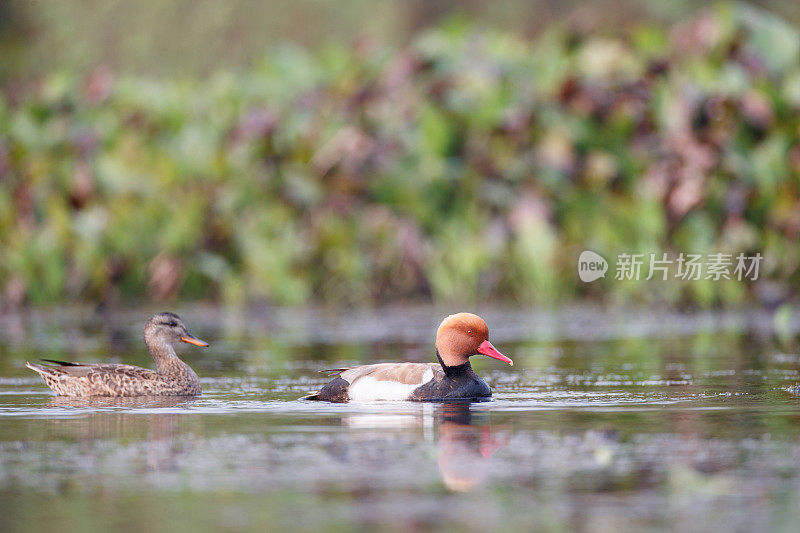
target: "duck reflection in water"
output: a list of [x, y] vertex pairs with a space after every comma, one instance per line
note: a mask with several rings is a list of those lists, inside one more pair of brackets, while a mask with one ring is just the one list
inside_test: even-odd
[[369, 438], [380, 437], [389, 428], [405, 429], [420, 428], [425, 440], [435, 439], [437, 451], [437, 465], [444, 485], [452, 491], [465, 492], [479, 488], [488, 480], [491, 473], [491, 458], [494, 453], [505, 445], [508, 440], [507, 431], [502, 430], [498, 431], [490, 424], [490, 413], [471, 410], [472, 403], [467, 401], [448, 402], [423, 404], [420, 410], [409, 413], [409, 411], [350, 415], [342, 419], [343, 424], [355, 429], [374, 429], [378, 431], [369, 434]]
[[488, 480], [491, 469], [491, 455], [504, 445], [507, 440], [504, 436], [493, 431], [488, 413], [476, 413], [471, 410], [469, 402], [444, 403], [438, 413], [438, 467], [444, 483], [448, 489], [459, 492], [466, 492], [478, 488]]
[[[130, 410], [177, 408], [179, 409], [188, 408], [198, 401], [197, 397], [173, 396], [148, 396], [126, 397], [81, 397], [53, 396], [48, 399], [47, 408], [71, 410], [101, 411], [106, 413], [113, 412], [124, 412]], [[130, 414], [142, 414], [141, 410]]]
[[[150, 396], [136, 397], [70, 397], [56, 396], [49, 399], [47, 407], [63, 415], [85, 415], [78, 418], [56, 416], [50, 421], [51, 429], [63, 438], [73, 439], [84, 443], [88, 446], [111, 439], [116, 440], [141, 442], [145, 470], [156, 472], [170, 472], [178, 470], [178, 455], [184, 451], [176, 437], [187, 432], [187, 424], [194, 426], [202, 423], [198, 417], [183, 415], [179, 412], [190, 408], [198, 399], [189, 397]], [[202, 427], [188, 428], [202, 433]]]

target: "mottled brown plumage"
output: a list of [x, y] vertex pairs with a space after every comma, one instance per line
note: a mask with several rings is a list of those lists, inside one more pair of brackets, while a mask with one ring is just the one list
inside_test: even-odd
[[144, 340], [157, 366], [157, 371], [124, 364], [87, 364], [48, 360], [56, 365], [43, 365], [27, 362], [26, 366], [39, 373], [47, 385], [59, 396], [107, 396], [120, 397], [143, 396], [195, 396], [201, 393], [199, 378], [189, 366], [178, 358], [172, 345], [177, 342], [185, 342], [199, 346], [209, 346], [205, 342], [196, 338], [189, 333], [178, 316], [165, 311], [150, 318], [144, 328]]

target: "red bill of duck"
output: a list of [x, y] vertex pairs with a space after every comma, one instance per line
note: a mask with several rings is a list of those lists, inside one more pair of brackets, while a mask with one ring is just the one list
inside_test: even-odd
[[185, 363], [178, 358], [173, 345], [182, 342], [206, 348], [208, 343], [192, 336], [176, 313], [162, 312], [150, 318], [144, 327], [144, 341], [156, 364], [157, 371], [125, 364], [98, 364], [80, 363], [42, 359], [53, 365], [45, 365], [26, 362], [26, 366], [40, 374], [48, 386], [59, 396], [84, 397], [98, 396], [113, 397], [158, 396], [196, 396], [201, 394], [201, 386], [197, 374]]
[[335, 402], [392, 400], [399, 401], [474, 400], [489, 399], [492, 394], [489, 385], [473, 371], [469, 359], [474, 355], [481, 354], [513, 365], [513, 361], [497, 350], [488, 339], [488, 326], [482, 318], [472, 313], [459, 313], [445, 317], [437, 331], [435, 346], [438, 363], [383, 363], [326, 370], [322, 371], [337, 376], [318, 391], [307, 396], [302, 399]]

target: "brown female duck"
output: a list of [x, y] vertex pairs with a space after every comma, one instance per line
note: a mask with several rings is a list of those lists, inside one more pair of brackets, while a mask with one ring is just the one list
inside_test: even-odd
[[59, 396], [107, 396], [120, 397], [143, 396], [197, 396], [202, 392], [198, 376], [188, 365], [179, 359], [172, 345], [178, 342], [184, 342], [205, 348], [209, 344], [191, 335], [178, 316], [169, 312], [162, 312], [150, 318], [144, 327], [144, 340], [157, 366], [156, 371], [135, 366], [122, 364], [89, 364], [47, 360], [57, 366], [26, 363], [27, 367], [39, 373], [47, 385]]

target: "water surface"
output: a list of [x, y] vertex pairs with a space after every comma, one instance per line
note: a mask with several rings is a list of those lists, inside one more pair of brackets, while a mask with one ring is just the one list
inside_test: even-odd
[[470, 404], [368, 403], [337, 405], [296, 400], [326, 381], [316, 370], [361, 362], [433, 359], [431, 343], [437, 323], [451, 310], [422, 307], [343, 312], [334, 310], [235, 310], [195, 307], [177, 310], [194, 334], [213, 343], [208, 350], [186, 347], [180, 352], [202, 377], [204, 393], [199, 399], [57, 399], [24, 364], [25, 359], [48, 358], [152, 365], [141, 341], [141, 327], [154, 308], [98, 313], [87, 308], [0, 317], [0, 526], [21, 531], [109, 529], [170, 531], [241, 530], [532, 530], [626, 531], [637, 530], [792, 530], [800, 517], [800, 405], [791, 387], [800, 380], [800, 354], [773, 339], [770, 313], [678, 314], [574, 308], [549, 311], [478, 309], [490, 325], [492, 342], [516, 361], [513, 368], [483, 357], [472, 362], [494, 389], [493, 401]]

